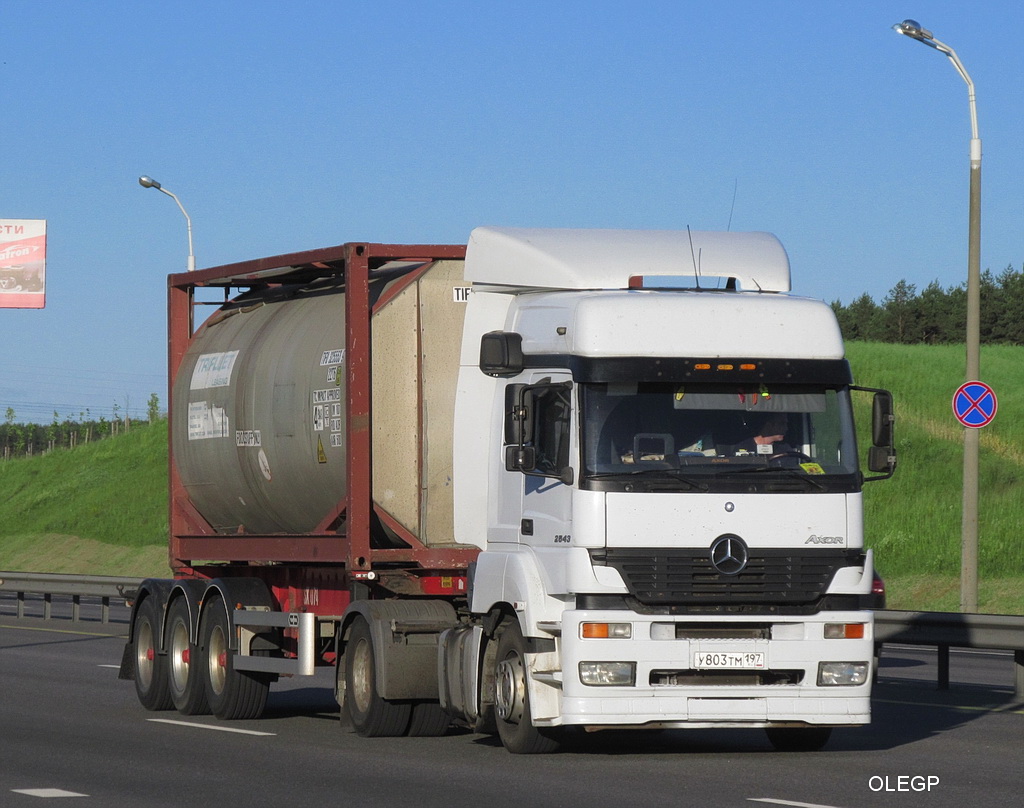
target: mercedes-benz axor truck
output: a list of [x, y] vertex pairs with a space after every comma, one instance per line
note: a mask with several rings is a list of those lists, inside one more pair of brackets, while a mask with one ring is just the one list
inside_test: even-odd
[[[341, 713], [361, 735], [439, 735], [454, 724], [496, 734], [511, 753], [551, 752], [570, 733], [608, 729], [764, 728], [778, 749], [820, 749], [832, 728], [868, 723], [873, 662], [872, 552], [863, 545], [862, 486], [894, 471], [893, 406], [888, 392], [854, 386], [837, 322], [829, 305], [791, 294], [788, 256], [776, 237], [765, 233], [480, 228], [462, 246], [355, 243], [173, 275], [169, 279], [170, 461], [170, 578], [146, 580], [137, 593], [122, 669], [145, 707], [237, 719], [260, 716], [273, 681], [334, 665]], [[865, 428], [859, 455], [852, 400], [864, 397]]]

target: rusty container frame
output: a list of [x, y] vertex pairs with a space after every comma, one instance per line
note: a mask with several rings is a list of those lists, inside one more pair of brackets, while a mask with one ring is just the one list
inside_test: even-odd
[[[343, 573], [346, 583], [374, 580], [376, 586], [407, 594], [433, 592], [417, 583], [435, 575], [461, 576], [480, 551], [474, 547], [430, 547], [405, 534], [406, 548], [373, 548], [369, 539], [375, 506], [372, 498], [371, 368], [371, 320], [374, 312], [424, 273], [432, 261], [465, 259], [465, 245], [400, 245], [354, 242], [331, 247], [168, 275], [168, 379], [171, 388], [195, 333], [196, 307], [212, 303], [195, 301], [197, 288], [223, 288], [226, 303], [234, 290], [266, 288], [277, 285], [341, 276], [345, 290], [347, 493], [310, 533], [226, 535], [216, 532], [193, 505], [178, 474], [172, 444], [169, 437], [169, 563], [176, 577], [207, 577], [239, 574], [272, 579], [286, 577], [313, 580], [323, 575], [325, 565]], [[372, 271], [394, 261], [421, 263], [371, 306], [370, 284]], [[169, 417], [172, 424], [175, 401], [169, 396]], [[218, 559], [216, 566], [193, 563]], [[344, 515], [344, 532], [335, 529]]]

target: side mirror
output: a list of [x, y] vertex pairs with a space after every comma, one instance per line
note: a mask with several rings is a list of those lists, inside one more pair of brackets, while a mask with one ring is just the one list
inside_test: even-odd
[[529, 442], [532, 438], [533, 429], [532, 414], [532, 396], [526, 384], [509, 384], [505, 391], [505, 402], [504, 443], [520, 445]]
[[890, 447], [874, 446], [869, 448], [868, 453], [868, 467], [870, 471], [890, 475], [895, 468], [896, 460], [894, 450]]
[[518, 445], [510, 445], [505, 447], [505, 467], [507, 471], [515, 471], [526, 472], [533, 471], [536, 466], [536, 455], [534, 447], [529, 447]]
[[869, 470], [880, 476], [866, 477], [864, 482], [886, 479], [893, 475], [897, 462], [894, 434], [894, 423], [895, 419], [892, 394], [887, 390], [857, 386], [851, 386], [851, 390], [873, 393], [872, 410], [872, 446], [868, 449], [867, 465]]
[[514, 332], [495, 331], [484, 334], [481, 339], [479, 366], [481, 371], [487, 375], [497, 377], [509, 377], [516, 376], [524, 370], [524, 358], [522, 348], [522, 336]]
[[893, 425], [894, 419], [892, 395], [887, 391], [878, 391], [874, 396], [873, 401], [872, 424], [872, 444], [877, 447], [889, 447], [893, 445]]

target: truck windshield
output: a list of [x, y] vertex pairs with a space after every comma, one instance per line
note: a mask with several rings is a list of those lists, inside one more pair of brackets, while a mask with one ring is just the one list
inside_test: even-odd
[[582, 385], [582, 441], [585, 477], [595, 481], [626, 482], [635, 487], [641, 478], [660, 479], [659, 490], [670, 480], [677, 480], [679, 490], [735, 490], [740, 483], [745, 491], [770, 481], [801, 480], [806, 490], [835, 490], [859, 484], [857, 456], [849, 396], [846, 388], [817, 385], [726, 385], [662, 383], [588, 383]]

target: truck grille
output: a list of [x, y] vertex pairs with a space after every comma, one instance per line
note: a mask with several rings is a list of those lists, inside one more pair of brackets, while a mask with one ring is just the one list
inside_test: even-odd
[[591, 552], [594, 563], [615, 568], [621, 575], [631, 595], [645, 605], [673, 604], [793, 604], [810, 603], [821, 598], [839, 568], [863, 563], [859, 550], [819, 549], [796, 552], [789, 549], [752, 549], [746, 569], [735, 575], [723, 575], [712, 566], [708, 550], [609, 548]]

